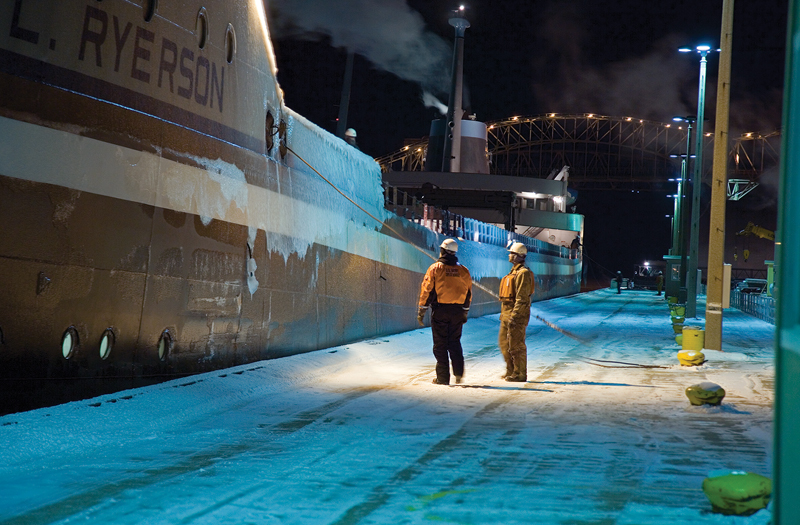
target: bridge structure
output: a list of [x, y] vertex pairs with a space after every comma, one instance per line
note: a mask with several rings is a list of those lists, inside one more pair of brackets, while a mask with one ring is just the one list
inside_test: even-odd
[[[616, 117], [588, 113], [578, 114], [547, 114], [529, 117], [516, 116], [487, 123], [488, 132], [487, 145], [491, 174], [522, 177], [545, 178], [569, 165], [569, 186], [578, 190], [671, 191], [675, 186], [669, 182], [680, 177], [681, 156], [685, 156], [687, 149], [687, 130], [685, 124], [658, 122], [626, 116]], [[764, 171], [779, 165], [780, 133], [776, 131], [766, 134], [750, 132], [733, 139], [730, 152], [728, 194], [730, 199], [737, 200], [757, 186], [759, 178]], [[427, 138], [409, 141], [401, 149], [375, 159], [384, 171], [423, 171], [428, 142]], [[704, 152], [703, 181], [707, 183], [711, 180], [714, 134], [706, 131], [703, 138]], [[691, 140], [694, 151], [695, 136]]]

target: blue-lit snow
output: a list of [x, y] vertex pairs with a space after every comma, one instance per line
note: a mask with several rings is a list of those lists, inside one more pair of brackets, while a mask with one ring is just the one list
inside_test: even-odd
[[[528, 384], [510, 384], [498, 379], [504, 368], [496, 346], [498, 315], [469, 320], [465, 328], [466, 380], [463, 386], [432, 386], [434, 364], [429, 327], [293, 357], [251, 364], [106, 396], [1, 418], [0, 523], [208, 524], [229, 523], [511, 523], [542, 524], [609, 523], [633, 525], [686, 524], [766, 525], [771, 517], [766, 509], [748, 518], [714, 514], [701, 490], [702, 479], [718, 469], [736, 469], [770, 476], [773, 386], [772, 326], [731, 309], [725, 312], [723, 352], [705, 351], [708, 362], [700, 367], [679, 367], [667, 306], [652, 293], [602, 290], [533, 304], [533, 312], [592, 343], [582, 344], [532, 319], [528, 332]], [[705, 380], [723, 386], [728, 394], [720, 407], [691, 407], [683, 390]], [[601, 368], [579, 361], [579, 356], [666, 366], [662, 369]]]

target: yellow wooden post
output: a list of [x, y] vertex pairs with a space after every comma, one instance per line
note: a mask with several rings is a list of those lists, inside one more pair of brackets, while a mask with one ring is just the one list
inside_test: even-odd
[[733, 17], [734, 0], [723, 0], [720, 61], [718, 79], [712, 183], [708, 266], [705, 338], [706, 349], [722, 350], [721, 344], [722, 338], [724, 241], [725, 237], [725, 217], [727, 193], [727, 162], [729, 134], [729, 111], [732, 41]]

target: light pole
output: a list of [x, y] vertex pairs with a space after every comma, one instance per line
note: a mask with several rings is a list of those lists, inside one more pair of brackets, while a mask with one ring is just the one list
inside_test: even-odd
[[[698, 248], [699, 242], [699, 211], [702, 180], [703, 158], [703, 129], [707, 56], [712, 47], [705, 45], [698, 45], [695, 49], [700, 55], [700, 68], [696, 128], [696, 144], [695, 148], [696, 156], [692, 180], [692, 199], [689, 250], [687, 259], [686, 278], [687, 298], [685, 316], [690, 317], [696, 317], [697, 287]], [[679, 52], [693, 52], [691, 48], [680, 48]]]
[[691, 164], [691, 147], [692, 125], [697, 119], [693, 116], [675, 116], [672, 121], [687, 123], [687, 133], [686, 154], [681, 156], [681, 177], [678, 186], [678, 191], [675, 205], [676, 213], [676, 221], [673, 236], [674, 250], [681, 258], [679, 281], [679, 302], [685, 302], [687, 298], [686, 286], [687, 264], [687, 233], [689, 225], [686, 202], [686, 195], [687, 179]]
[[669, 251], [669, 255], [679, 255], [680, 251], [680, 234], [681, 230], [680, 225], [681, 209], [683, 194], [683, 182], [685, 179], [685, 171], [686, 163], [685, 154], [678, 155], [673, 153], [669, 157], [674, 158], [681, 157], [681, 174], [679, 179], [667, 179], [671, 182], [677, 182], [677, 190], [675, 194], [666, 196], [674, 199], [671, 230], [671, 247]]

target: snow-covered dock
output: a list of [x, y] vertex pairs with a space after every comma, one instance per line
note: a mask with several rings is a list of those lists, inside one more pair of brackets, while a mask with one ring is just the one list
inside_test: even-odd
[[[572, 339], [533, 318], [528, 328], [528, 383], [506, 383], [499, 378], [505, 367], [497, 347], [498, 315], [469, 320], [464, 329], [465, 381], [463, 385], [436, 386], [429, 328], [306, 354], [252, 364], [153, 386], [0, 418], [0, 524], [78, 523], [149, 524], [253, 524], [458, 523], [758, 524], [770, 521], [767, 509], [747, 518], [714, 515], [700, 485], [714, 469], [737, 469], [772, 476], [773, 326], [734, 310], [726, 310], [723, 325], [723, 352], [705, 351], [707, 362], [699, 367], [680, 367], [667, 304], [652, 292], [602, 290], [535, 303], [532, 313], [589, 342]], [[728, 392], [721, 406], [690, 406], [684, 389], [703, 381], [718, 383]], [[582, 358], [664, 366], [660, 368], [611, 368], [592, 365]]]

